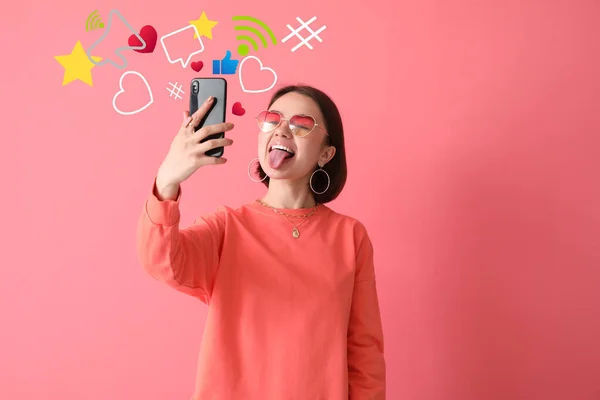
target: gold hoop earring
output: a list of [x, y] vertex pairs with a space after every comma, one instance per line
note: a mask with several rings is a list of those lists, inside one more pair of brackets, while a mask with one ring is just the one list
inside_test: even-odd
[[256, 157], [251, 160], [248, 165], [248, 175], [251, 181], [252, 180], [254, 182], [259, 183], [264, 181], [267, 177], [266, 173], [265, 176], [262, 180], [257, 180], [253, 179], [250, 173], [250, 166], [255, 160], [259, 160], [258, 157]]
[[[310, 187], [313, 192], [318, 195], [323, 194], [329, 189], [330, 185], [330, 177], [328, 173], [319, 164], [319, 169], [315, 170], [312, 174], [310, 179], [309, 182]], [[315, 174], [320, 171], [326, 174], [327, 180], [327, 186], [324, 191], [320, 192], [314, 190], [312, 181]]]

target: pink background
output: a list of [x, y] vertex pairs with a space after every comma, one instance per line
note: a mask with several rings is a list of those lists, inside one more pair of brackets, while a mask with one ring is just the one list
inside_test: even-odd
[[[191, 393], [206, 307], [157, 283], [142, 272], [134, 250], [135, 224], [156, 172], [179, 125], [187, 100], [170, 99], [165, 88], [170, 80], [188, 84], [193, 76], [211, 76], [211, 61], [230, 49], [237, 58], [233, 15], [252, 15], [268, 23], [280, 41], [288, 32], [286, 24], [317, 15], [316, 27], [326, 24], [322, 42], [291, 52], [292, 43], [280, 43], [250, 53], [278, 72], [278, 84], [304, 82], [329, 91], [343, 112], [350, 174], [344, 194], [332, 207], [363, 220], [373, 238], [385, 335], [390, 399], [433, 400], [600, 400], [600, 191], [599, 187], [600, 157], [600, 4], [597, 0], [509, 1], [353, 1], [339, 4], [314, 0], [287, 3], [270, 1], [93, 3], [62, 0], [57, 4], [14, 2], [1, 13], [3, 140], [1, 159], [2, 239], [0, 293], [0, 399], [188, 399]], [[200, 74], [168, 62], [159, 43], [153, 54], [124, 53], [130, 64], [124, 71], [108, 65], [93, 68], [93, 88], [79, 81], [62, 86], [63, 69], [53, 56], [70, 53], [78, 39], [87, 49], [104, 31], [85, 32], [86, 17], [97, 8], [106, 25], [109, 10], [116, 7], [137, 30], [149, 23], [162, 35], [182, 27], [205, 11], [209, 19], [219, 21], [199, 58], [206, 64]], [[228, 165], [203, 169], [184, 184], [182, 225], [222, 204], [236, 205], [262, 195], [263, 187], [248, 180], [246, 166], [256, 153], [255, 113], [266, 105], [270, 93], [244, 94], [234, 74], [228, 77], [230, 103], [241, 100], [247, 114], [233, 117], [235, 145], [227, 150]], [[143, 73], [154, 91], [154, 103], [139, 115], [117, 115], [111, 104], [121, 74], [128, 69]], [[128, 34], [113, 33], [94, 55], [107, 57], [115, 46], [126, 45]]]

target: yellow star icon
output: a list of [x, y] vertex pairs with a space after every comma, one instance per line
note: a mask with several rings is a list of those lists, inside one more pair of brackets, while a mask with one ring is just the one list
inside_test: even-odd
[[[70, 54], [55, 56], [54, 58], [64, 67], [63, 86], [73, 81], [78, 79], [90, 86], [93, 86], [92, 79], [91, 69], [96, 66], [87, 56], [83, 47], [78, 40]], [[103, 59], [100, 57], [92, 56], [92, 59], [97, 62]]]
[[198, 35], [207, 37], [212, 40], [212, 33], [211, 29], [219, 22], [208, 20], [208, 19], [204, 11], [203, 11], [199, 19], [191, 21], [189, 21], [190, 24], [196, 27], [198, 34], [194, 33], [194, 39], [198, 38]]

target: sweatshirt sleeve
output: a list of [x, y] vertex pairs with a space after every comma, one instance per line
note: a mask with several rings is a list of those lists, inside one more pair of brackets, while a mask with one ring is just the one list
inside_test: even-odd
[[159, 200], [156, 191], [156, 181], [154, 181], [152, 192], [145, 202], [143, 209], [138, 221], [136, 236], [136, 246], [138, 258], [146, 272], [156, 279], [163, 282], [179, 291], [198, 298], [208, 305], [219, 261], [219, 256], [222, 245], [224, 232], [224, 220], [221, 213], [215, 213], [199, 218], [190, 226], [184, 229], [179, 229], [180, 215], [179, 203], [181, 196], [181, 188], [175, 200]]
[[365, 229], [361, 226], [362, 236], [357, 253], [357, 263], [355, 281], [348, 332], [348, 362], [349, 384], [349, 400], [385, 400], [386, 394], [386, 368], [384, 356], [384, 347], [383, 332], [374, 272], [373, 249], [370, 239]]

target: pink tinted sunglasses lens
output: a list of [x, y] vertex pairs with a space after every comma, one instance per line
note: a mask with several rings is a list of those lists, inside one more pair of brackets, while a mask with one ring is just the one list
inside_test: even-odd
[[298, 130], [299, 132], [306, 133], [312, 131], [315, 126], [315, 122], [313, 118], [307, 116], [303, 116], [295, 115], [290, 120], [290, 126], [294, 129]]
[[[289, 124], [291, 130], [297, 134], [306, 134], [313, 130], [315, 126], [315, 123], [314, 119], [308, 116], [295, 115], [290, 119]], [[274, 112], [262, 111], [257, 118], [257, 122], [261, 130], [265, 132], [269, 132], [275, 129], [281, 123], [281, 115]]]
[[276, 128], [280, 122], [281, 118], [279, 114], [271, 112], [263, 111], [258, 115], [257, 120], [260, 129], [267, 132], [272, 130]]

